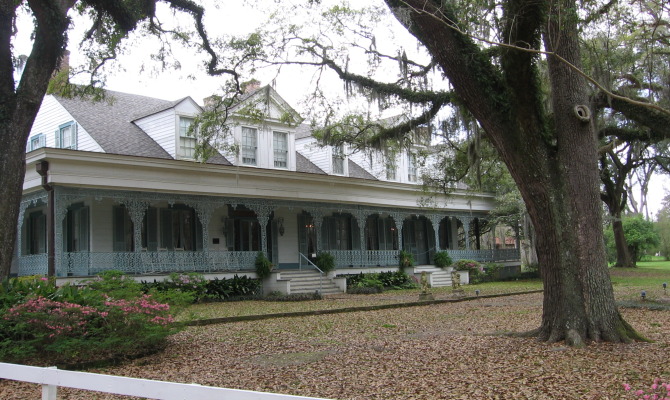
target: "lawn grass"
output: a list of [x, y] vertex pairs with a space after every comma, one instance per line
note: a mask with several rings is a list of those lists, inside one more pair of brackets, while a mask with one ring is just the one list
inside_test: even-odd
[[670, 284], [670, 261], [665, 261], [657, 260], [648, 262], [637, 262], [637, 268], [610, 268], [610, 274], [616, 296], [618, 300], [627, 300], [640, 299], [641, 291], [646, 291], [646, 300], [657, 301], [667, 299], [669, 291], [664, 292], [662, 285], [664, 282]]
[[[391, 290], [379, 294], [363, 295], [353, 295], [347, 294], [328, 296], [322, 300], [287, 302], [256, 300], [196, 304], [189, 307], [178, 316], [183, 321], [216, 318], [325, 310], [414, 302], [418, 300], [421, 289], [410, 289], [408, 290]], [[640, 300], [640, 291], [645, 290], [647, 302], [668, 301], [668, 296], [663, 292], [662, 282], [670, 282], [670, 262], [659, 260], [638, 263], [638, 268], [627, 269], [609, 268], [616, 300], [626, 302]], [[463, 293], [458, 296], [474, 296], [478, 289], [480, 296], [542, 290], [542, 280], [515, 280], [500, 282], [489, 282], [462, 286]], [[457, 297], [450, 286], [430, 289], [431, 294], [438, 300]]]

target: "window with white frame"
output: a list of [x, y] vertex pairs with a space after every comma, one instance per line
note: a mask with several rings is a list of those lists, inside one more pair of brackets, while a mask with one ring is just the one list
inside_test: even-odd
[[183, 117], [179, 117], [179, 150], [178, 157], [184, 159], [195, 159], [195, 149], [197, 141], [193, 133], [189, 133], [190, 128], [194, 121], [194, 118]]
[[247, 165], [257, 165], [257, 129], [254, 128], [242, 127], [242, 139], [241, 144], [242, 164]]
[[59, 129], [55, 133], [55, 147], [59, 148], [68, 149], [77, 149], [77, 126], [74, 122], [70, 122], [59, 126]]
[[288, 134], [284, 132], [273, 132], [273, 140], [274, 162], [274, 167], [279, 168], [287, 168], [288, 164]]
[[344, 175], [344, 154], [343, 145], [336, 145], [338, 146], [333, 146], [332, 151], [332, 174]]
[[32, 151], [46, 146], [46, 135], [45, 135], [41, 133], [40, 134], [34, 135], [30, 138], [28, 147], [28, 151]]
[[387, 162], [386, 167], [386, 179], [392, 181], [398, 180], [397, 179], [397, 168], [394, 161], [392, 160], [391, 160]]
[[416, 182], [417, 180], [416, 154], [410, 153], [408, 155], [408, 181], [411, 182]]

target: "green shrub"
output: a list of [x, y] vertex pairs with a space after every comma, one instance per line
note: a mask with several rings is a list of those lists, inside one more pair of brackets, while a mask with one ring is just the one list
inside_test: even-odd
[[85, 285], [90, 289], [103, 293], [108, 297], [115, 299], [131, 299], [139, 297], [142, 295], [142, 284], [136, 281], [132, 278], [126, 275], [122, 271], [114, 270], [110, 270], [100, 273], [96, 277], [84, 281]]
[[266, 257], [264, 253], [259, 251], [255, 260], [255, 267], [256, 273], [258, 278], [262, 280], [270, 276], [273, 266], [270, 260]]
[[178, 330], [171, 316], [169, 305], [156, 302], [147, 295], [133, 299], [107, 299], [94, 306], [84, 305], [48, 299], [44, 297], [37, 296], [0, 312], [0, 360], [14, 362], [30, 362], [62, 364], [69, 364], [132, 357], [156, 350], [162, 346], [166, 337]]
[[330, 253], [325, 251], [319, 253], [316, 258], [315, 264], [319, 269], [325, 273], [335, 270], [335, 260], [334, 256]]
[[260, 280], [251, 278], [244, 276], [240, 277], [236, 274], [233, 278], [225, 279], [220, 279], [216, 278], [207, 282], [206, 289], [206, 297], [210, 300], [226, 300], [236, 298], [253, 297], [257, 295], [261, 286]]
[[448, 252], [446, 251], [439, 251], [441, 252], [436, 252], [434, 256], [434, 265], [439, 268], [445, 268], [451, 265], [453, 261], [452, 260]]
[[483, 282], [484, 278], [484, 269], [482, 265], [478, 262], [473, 260], [463, 259], [457, 261], [452, 265], [456, 271], [469, 271], [469, 282], [472, 284]]
[[413, 266], [414, 265], [414, 261], [413, 254], [409, 252], [402, 250], [400, 250], [398, 256], [399, 264], [400, 268], [404, 268]]
[[378, 274], [378, 279], [382, 284], [383, 289], [408, 289], [415, 288], [418, 286], [403, 270], [394, 271], [382, 272]]

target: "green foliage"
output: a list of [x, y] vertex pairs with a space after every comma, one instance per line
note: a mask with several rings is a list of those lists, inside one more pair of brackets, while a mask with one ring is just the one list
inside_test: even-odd
[[2, 284], [0, 311], [0, 360], [4, 361], [28, 363], [72, 364], [132, 357], [156, 350], [162, 346], [166, 337], [176, 331], [169, 305], [141, 293], [141, 285], [117, 271], [110, 271], [88, 281], [86, 286], [63, 285], [57, 289], [50, 279], [39, 277], [24, 277], [5, 280]]
[[[635, 261], [640, 261], [647, 251], [654, 249], [660, 242], [660, 237], [656, 231], [653, 223], [644, 219], [641, 215], [632, 215], [622, 217], [622, 222], [624, 233], [631, 255]], [[611, 261], [612, 254], [616, 260], [616, 247], [613, 234], [612, 229], [605, 229], [605, 239], [608, 252], [608, 257]]]
[[456, 261], [453, 265], [454, 269], [458, 271], [469, 271], [469, 283], [479, 283], [483, 281], [485, 276], [484, 273], [484, 269], [483, 265], [474, 260], [463, 259]]
[[398, 256], [399, 264], [400, 268], [404, 268], [413, 266], [414, 264], [414, 258], [412, 253], [402, 250], [400, 250]]
[[195, 302], [206, 301], [220, 301], [233, 299], [253, 297], [258, 293], [261, 284], [260, 280], [236, 275], [232, 278], [205, 280], [201, 274], [193, 273], [187, 274], [172, 274], [169, 279], [164, 281], [142, 282], [143, 292], [150, 294], [158, 300], [165, 302], [174, 306], [184, 306]]
[[220, 279], [216, 278], [208, 282], [206, 288], [206, 295], [208, 300], [224, 300], [248, 297], [252, 297], [256, 295], [260, 288], [261, 284], [260, 280], [250, 278], [246, 276], [241, 276], [236, 275], [232, 278], [228, 279]]
[[103, 293], [110, 298], [119, 299], [130, 299], [139, 297], [142, 293], [142, 287], [141, 283], [135, 281], [133, 278], [126, 275], [121, 271], [115, 270], [109, 270], [99, 274], [94, 278], [84, 281], [88, 288]]
[[176, 328], [167, 304], [157, 303], [147, 296], [137, 298], [132, 300], [120, 299], [109, 299], [96, 306], [84, 306], [74, 303], [50, 300], [40, 296], [2, 311], [0, 321], [0, 359], [4, 361], [16, 361], [47, 360], [51, 363], [62, 364], [69, 364], [130, 357], [142, 354], [160, 348], [167, 336], [175, 332]]
[[331, 253], [323, 251], [318, 254], [315, 261], [315, 265], [325, 273], [327, 273], [335, 269], [335, 258]]
[[350, 293], [361, 293], [358, 289], [365, 288], [371, 288], [375, 290], [371, 291], [361, 291], [366, 293], [371, 292], [381, 292], [382, 290], [397, 289], [409, 289], [416, 288], [417, 284], [403, 271], [399, 270], [400, 271], [390, 271], [378, 273], [363, 273], [352, 275], [345, 275], [347, 282], [347, 291]]
[[439, 251], [441, 252], [436, 252], [434, 256], [434, 265], [439, 268], [445, 268], [451, 265], [453, 261], [452, 260], [448, 252], [446, 251]]
[[659, 237], [659, 250], [666, 260], [670, 260], [670, 196], [665, 196], [663, 200], [663, 207], [658, 212], [656, 224], [656, 231]]
[[262, 280], [270, 276], [273, 265], [270, 261], [265, 255], [264, 253], [259, 251], [255, 260], [255, 270], [258, 278]]

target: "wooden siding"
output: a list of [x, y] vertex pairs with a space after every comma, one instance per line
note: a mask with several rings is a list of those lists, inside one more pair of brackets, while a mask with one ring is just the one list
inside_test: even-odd
[[[61, 105], [55, 97], [51, 95], [47, 95], [44, 99], [32, 127], [30, 135], [28, 139], [27, 146], [29, 146], [30, 140], [33, 136], [40, 134], [44, 134], [46, 138], [46, 147], [55, 147], [55, 131], [59, 129], [59, 126], [66, 123], [74, 120], [73, 116]], [[83, 151], [104, 152], [97, 142], [90, 136], [82, 126], [78, 124], [77, 131], [77, 149]]]
[[135, 124], [151, 137], [155, 141], [172, 157], [176, 157], [177, 124], [176, 119], [176, 113], [174, 108], [171, 108], [155, 114], [153, 114], [135, 121]]

